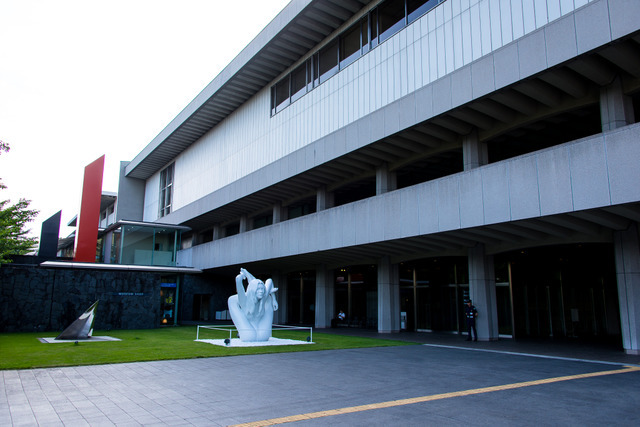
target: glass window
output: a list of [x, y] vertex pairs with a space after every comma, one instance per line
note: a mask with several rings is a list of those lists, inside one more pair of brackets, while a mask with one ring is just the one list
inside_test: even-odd
[[310, 64], [311, 71], [311, 75], [310, 75], [313, 87], [315, 87], [319, 85], [319, 54], [317, 53], [310, 58], [311, 63]]
[[319, 67], [320, 83], [325, 81], [336, 73], [338, 69], [338, 43], [336, 39], [322, 49], [321, 49], [319, 53]]
[[228, 237], [239, 234], [240, 230], [239, 222], [234, 224], [232, 224], [225, 227], [224, 232], [225, 237]]
[[170, 165], [161, 172], [160, 179], [159, 213], [159, 217], [165, 216], [171, 213], [172, 207], [172, 191], [174, 171], [174, 165], [173, 163]]
[[440, 0], [407, 0], [407, 4], [408, 22], [412, 22], [424, 14], [437, 5], [442, 1]]
[[373, 48], [378, 45], [378, 16], [377, 9], [374, 9], [369, 16], [369, 25], [370, 31], [371, 47]]
[[296, 100], [306, 93], [307, 75], [307, 63], [305, 62], [297, 68], [291, 73], [291, 102]]
[[289, 84], [290, 76], [286, 76], [286, 77], [276, 84], [274, 92], [274, 102], [273, 109], [277, 112], [283, 108], [289, 105], [290, 101]]
[[269, 214], [269, 215], [260, 216], [253, 219], [253, 229], [256, 229], [271, 225], [272, 225], [273, 219], [273, 215]]
[[368, 16], [365, 16], [365, 18], [361, 20], [359, 26], [360, 26], [361, 34], [361, 44], [362, 54], [365, 54], [369, 49], [369, 21]]
[[387, 0], [378, 7], [378, 22], [379, 26], [380, 42], [386, 40], [402, 28], [405, 24], [405, 9], [404, 0]]
[[341, 67], [345, 67], [357, 59], [360, 55], [360, 47], [361, 42], [360, 39], [361, 35], [360, 22], [343, 33], [340, 38], [340, 63]]
[[316, 211], [315, 201], [311, 202], [303, 202], [297, 203], [288, 207], [287, 211], [287, 215], [288, 219], [292, 219], [313, 213], [317, 212]]

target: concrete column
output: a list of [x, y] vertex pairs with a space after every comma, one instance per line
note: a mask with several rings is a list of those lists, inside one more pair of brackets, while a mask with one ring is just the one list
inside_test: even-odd
[[488, 150], [487, 145], [480, 142], [477, 131], [474, 131], [467, 135], [463, 136], [463, 165], [465, 171], [469, 170], [488, 164]]
[[273, 218], [272, 223], [275, 224], [280, 222], [283, 220], [282, 215], [282, 207], [281, 203], [278, 203], [273, 206]]
[[222, 236], [222, 228], [219, 224], [215, 224], [212, 231], [213, 235], [213, 237], [212, 237], [214, 241], [220, 239]]
[[399, 276], [397, 266], [392, 265], [389, 256], [383, 256], [378, 263], [377, 275], [378, 281], [378, 333], [400, 332], [400, 306], [399, 283]]
[[634, 223], [628, 230], [614, 232], [614, 244], [616, 268], [623, 346], [626, 353], [636, 355], [640, 354], [640, 237], [638, 231], [638, 224]]
[[247, 215], [243, 215], [240, 217], [239, 228], [239, 233], [243, 233], [247, 231], [248, 231], [248, 219]]
[[334, 202], [333, 197], [333, 193], [327, 191], [325, 187], [317, 189], [316, 206], [316, 211], [321, 211], [333, 207]]
[[108, 232], [103, 238], [103, 245], [104, 257], [103, 262], [107, 264], [111, 264], [111, 253], [113, 236], [113, 232]]
[[496, 289], [493, 256], [486, 256], [484, 244], [478, 244], [474, 247], [469, 249], [468, 254], [469, 278], [470, 297], [478, 311], [478, 317], [476, 320], [476, 326], [479, 340], [483, 341], [498, 340], [498, 323]]
[[624, 94], [620, 77], [618, 77], [610, 84], [602, 88], [600, 92], [600, 104], [602, 127], [603, 132], [626, 126], [634, 122], [634, 111], [632, 101], [630, 97]]
[[380, 195], [393, 190], [397, 189], [397, 181], [395, 172], [390, 172], [386, 163], [376, 169], [376, 195]]
[[279, 271], [273, 272], [271, 277], [275, 287], [279, 289], [276, 293], [276, 297], [278, 302], [278, 310], [274, 314], [274, 324], [286, 324], [288, 320], [287, 307], [287, 280], [286, 276]]
[[331, 321], [335, 316], [334, 310], [335, 302], [335, 290], [334, 292], [335, 284], [331, 271], [327, 269], [325, 265], [318, 265], [316, 268], [316, 293], [315, 316], [315, 328], [327, 328], [331, 326]]

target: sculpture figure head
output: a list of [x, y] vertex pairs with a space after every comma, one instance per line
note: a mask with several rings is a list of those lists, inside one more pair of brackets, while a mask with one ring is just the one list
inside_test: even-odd
[[261, 317], [264, 312], [264, 303], [266, 299], [266, 288], [264, 282], [261, 280], [255, 278], [249, 281], [246, 292], [247, 300], [246, 314], [250, 317], [256, 316], [257, 317]]

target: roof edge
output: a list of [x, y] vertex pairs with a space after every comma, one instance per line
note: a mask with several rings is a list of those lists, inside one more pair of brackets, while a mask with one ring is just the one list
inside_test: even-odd
[[200, 108], [253, 58], [280, 32], [301, 12], [315, 0], [292, 0], [260, 32], [198, 95], [128, 164], [125, 168], [125, 176], [129, 175], [148, 156], [156, 149], [188, 119]]

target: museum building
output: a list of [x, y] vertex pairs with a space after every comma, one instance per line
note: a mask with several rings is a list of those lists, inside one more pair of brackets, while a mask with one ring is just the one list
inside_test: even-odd
[[533, 337], [611, 342], [636, 355], [640, 349], [640, 51], [640, 2], [629, 0], [292, 0], [184, 110], [130, 162], [122, 162], [115, 220], [174, 225], [182, 230], [175, 264], [203, 271], [183, 278], [183, 289], [191, 289], [182, 301], [193, 320], [213, 320], [213, 313], [227, 308], [219, 289], [233, 290], [233, 279], [242, 266], [256, 276], [274, 279], [280, 305], [275, 322], [329, 327], [340, 309], [347, 313], [346, 325], [393, 333], [399, 330], [465, 332], [463, 301], [470, 297], [479, 311], [478, 330], [480, 340]]

